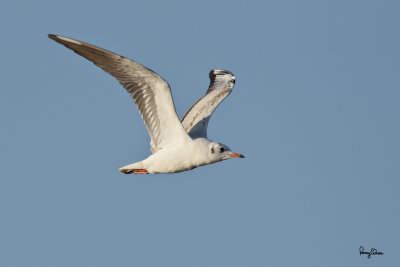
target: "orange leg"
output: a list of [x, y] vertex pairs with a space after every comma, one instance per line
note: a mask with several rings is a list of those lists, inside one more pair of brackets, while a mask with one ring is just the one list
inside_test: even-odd
[[149, 174], [147, 170], [145, 169], [134, 169], [134, 174]]

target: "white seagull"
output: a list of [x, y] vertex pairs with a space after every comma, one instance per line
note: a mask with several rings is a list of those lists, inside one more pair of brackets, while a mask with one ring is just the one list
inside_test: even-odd
[[242, 154], [234, 153], [225, 145], [207, 139], [207, 128], [210, 117], [218, 105], [230, 94], [235, 82], [235, 77], [231, 72], [224, 70], [213, 70], [209, 73], [210, 85], [205, 96], [200, 99], [191, 107], [180, 121], [177, 115], [168, 83], [155, 72], [134, 61], [106, 50], [84, 42], [60, 36], [49, 34], [48, 37], [70, 49], [89, 60], [117, 79], [120, 84], [127, 90], [136, 105], [149, 133], [151, 140], [150, 144], [152, 155], [141, 161], [118, 168], [123, 174], [174, 173], [190, 170], [199, 166], [210, 164], [235, 157], [244, 158]]

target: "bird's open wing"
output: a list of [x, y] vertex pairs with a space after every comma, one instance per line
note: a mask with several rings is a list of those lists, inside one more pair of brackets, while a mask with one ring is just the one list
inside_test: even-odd
[[186, 113], [182, 119], [182, 124], [187, 133], [193, 138], [202, 137], [207, 138], [207, 128], [210, 117], [214, 111], [223, 100], [230, 94], [235, 83], [235, 76], [231, 72], [224, 70], [211, 70], [209, 74], [210, 80], [210, 85], [207, 91], [205, 96], [197, 101]]
[[96, 65], [108, 73], [115, 77], [131, 96], [141, 115], [148, 130], [151, 140], [151, 150], [153, 153], [162, 148], [176, 142], [180, 142], [189, 137], [182, 126], [176, 113], [170, 89], [168, 83], [157, 74], [149, 69], [138, 63], [129, 59], [90, 44], [76, 40], [60, 36], [48, 34], [50, 38], [62, 44], [73, 51], [91, 61]]

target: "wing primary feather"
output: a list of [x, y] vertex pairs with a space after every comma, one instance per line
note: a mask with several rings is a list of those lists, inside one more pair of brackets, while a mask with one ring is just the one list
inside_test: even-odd
[[72, 50], [76, 53], [87, 59], [117, 79], [130, 95], [137, 107], [151, 138], [151, 151], [155, 152], [172, 143], [180, 142], [184, 139], [189, 137], [180, 122], [175, 110], [169, 84], [157, 74], [150, 69], [132, 60], [96, 46], [83, 42], [65, 37], [49, 34], [48, 37]]
[[207, 138], [207, 132], [208, 122], [211, 116], [214, 111], [219, 105], [231, 92], [235, 83], [235, 77], [230, 71], [224, 70], [211, 70], [209, 74], [210, 84], [205, 96], [200, 99], [188, 110], [184, 116], [181, 121], [184, 128], [192, 138], [203, 137]]

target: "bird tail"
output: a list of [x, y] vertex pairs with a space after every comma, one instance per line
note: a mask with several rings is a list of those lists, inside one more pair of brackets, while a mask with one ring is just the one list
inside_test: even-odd
[[129, 174], [133, 173], [138, 174], [147, 174], [148, 172], [147, 170], [142, 168], [140, 162], [138, 162], [136, 163], [130, 164], [119, 168], [119, 171], [124, 174]]

